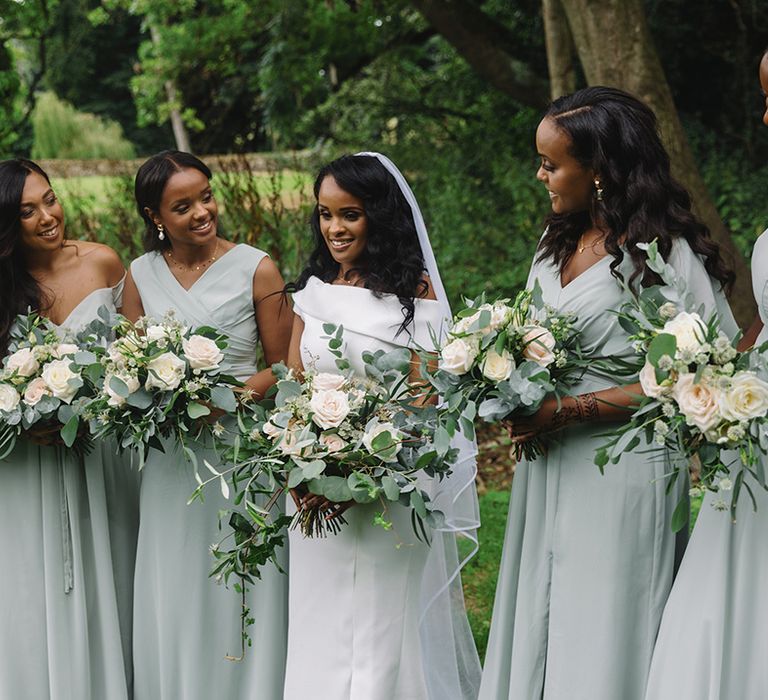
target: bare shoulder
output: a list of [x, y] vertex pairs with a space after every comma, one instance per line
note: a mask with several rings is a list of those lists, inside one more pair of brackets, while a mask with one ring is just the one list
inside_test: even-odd
[[425, 273], [422, 277], [422, 282], [426, 284], [426, 288], [420, 290], [419, 298], [431, 300], [436, 300], [437, 298], [433, 287], [429, 275]]
[[283, 289], [285, 285], [285, 283], [278, 267], [270, 257], [266, 254], [259, 263], [254, 274], [253, 283], [254, 293], [255, 297], [259, 298]]
[[70, 243], [76, 247], [78, 256], [91, 265], [95, 266], [104, 276], [110, 286], [116, 285], [125, 274], [125, 268], [118, 254], [109, 246], [99, 243], [88, 241], [81, 241], [77, 240]]

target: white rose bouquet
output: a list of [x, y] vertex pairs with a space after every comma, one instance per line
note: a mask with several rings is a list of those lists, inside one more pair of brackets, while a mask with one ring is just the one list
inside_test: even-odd
[[80, 454], [87, 453], [92, 445], [85, 425], [81, 423], [81, 409], [96, 393], [95, 383], [99, 369], [96, 356], [90, 349], [104, 346], [110, 331], [108, 310], [100, 309], [103, 318], [98, 318], [74, 337], [62, 339], [47, 320], [35, 313], [18, 316], [11, 330], [8, 351], [0, 371], [0, 458], [7, 456], [13, 448], [18, 437], [25, 435], [41, 444], [62, 445]]
[[[730, 508], [734, 510], [742, 487], [752, 493], [746, 477], [751, 474], [765, 488], [763, 471], [755, 469], [760, 454], [768, 452], [768, 383], [764, 380], [766, 363], [759, 352], [739, 352], [735, 347], [738, 337], [730, 338], [722, 331], [716, 313], [705, 321], [674, 269], [662, 259], [654, 242], [647, 246], [648, 266], [660, 275], [667, 285], [677, 290], [687, 311], [669, 301], [658, 287], [644, 289], [619, 312], [620, 323], [628, 332], [639, 354], [639, 380], [645, 396], [638, 396], [638, 405], [630, 420], [610, 435], [610, 440], [596, 452], [595, 462], [602, 470], [608, 462], [616, 463], [622, 453], [652, 444], [681, 456], [671, 467], [671, 483], [686, 474], [692, 457], [698, 455], [701, 465], [700, 481], [696, 491], [711, 490], [721, 493], [712, 503], [718, 508], [728, 510], [724, 492], [732, 491]], [[672, 529], [679, 530], [688, 520], [688, 500], [683, 498], [673, 515]]]
[[231, 413], [238, 407], [233, 387], [241, 384], [232, 377], [222, 374], [223, 349], [227, 346], [227, 338], [209, 326], [190, 330], [169, 313], [161, 322], [145, 317], [132, 324], [123, 318], [115, 327], [117, 338], [99, 355], [101, 370], [97, 395], [84, 409], [84, 414], [89, 418], [91, 431], [96, 437], [115, 436], [120, 449], [137, 449], [142, 467], [150, 446], [163, 451], [162, 437], [175, 436], [190, 459], [195, 461], [194, 453], [184, 444], [187, 438], [200, 440], [211, 434], [215, 436], [224, 430], [222, 424], [199, 420], [211, 415], [213, 409]]
[[[247, 583], [252, 583], [262, 565], [274, 558], [275, 548], [282, 543], [286, 522], [311, 537], [337, 533], [346, 522], [334, 503], [379, 504], [371, 524], [390, 529], [389, 504], [398, 503], [411, 509], [413, 527], [418, 537], [428, 539], [426, 526], [438, 526], [443, 515], [431, 504], [424, 479], [439, 479], [449, 474], [457, 453], [446, 430], [439, 426], [435, 405], [415, 405], [408, 379], [412, 354], [406, 349], [363, 354], [367, 377], [353, 375], [341, 353], [343, 328], [327, 324], [324, 331], [332, 335], [329, 345], [337, 358], [338, 374], [308, 370], [300, 380], [282, 364], [272, 366], [278, 380], [271, 397], [246, 407], [239, 413], [239, 432], [221, 460], [231, 466], [220, 471], [206, 462], [212, 476], [205, 481], [198, 476], [199, 487], [192, 498], [202, 497], [205, 486], [217, 482], [228, 499], [234, 489], [233, 504], [244, 508], [244, 512], [233, 509], [229, 520], [235, 545], [227, 550], [220, 543], [211, 549], [218, 562], [212, 574], [227, 580], [233, 573]], [[288, 488], [323, 497], [332, 505], [326, 510], [302, 508], [292, 517], [270, 515], [279, 497]], [[257, 495], [272, 495], [265, 507], [256, 506]]]
[[[471, 301], [455, 317], [439, 352], [439, 363], [437, 369], [430, 369], [428, 352], [423, 354], [423, 372], [443, 401], [443, 421], [454, 430], [459, 426], [470, 439], [474, 436], [473, 421], [477, 415], [489, 422], [504, 420], [514, 413], [533, 414], [549, 392], [561, 395], [583, 374], [587, 364], [579, 357], [578, 336], [573, 324], [575, 317], [557, 312], [543, 303], [539, 286], [535, 284], [534, 289], [521, 291], [514, 300], [501, 299], [488, 303], [483, 296]], [[520, 447], [520, 455], [531, 459], [541, 453], [543, 446], [539, 440], [531, 440]]]

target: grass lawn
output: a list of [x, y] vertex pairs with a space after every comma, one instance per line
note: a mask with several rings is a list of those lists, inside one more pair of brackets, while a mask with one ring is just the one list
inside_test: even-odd
[[[482, 525], [479, 531], [479, 551], [463, 570], [462, 577], [465, 599], [469, 620], [477, 645], [481, 660], [484, 658], [488, 637], [499, 565], [502, 551], [510, 493], [509, 490], [489, 490], [479, 498]], [[693, 527], [701, 505], [701, 498], [692, 500], [692, 515], [690, 527]]]

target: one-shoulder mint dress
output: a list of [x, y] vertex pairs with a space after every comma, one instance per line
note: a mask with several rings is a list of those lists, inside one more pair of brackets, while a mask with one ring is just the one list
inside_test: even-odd
[[[62, 447], [43, 447], [21, 439], [7, 459], [0, 462], [0, 535], [2, 555], [0, 570], [0, 695], [3, 700], [127, 700], [130, 696], [130, 627], [131, 594], [137, 525], [138, 485], [126, 462], [115, 454], [114, 444], [107, 441], [98, 444], [82, 459]], [[58, 329], [75, 332], [96, 318], [102, 304], [112, 311], [120, 304], [123, 282], [112, 288], [98, 289], [85, 297]]]
[[[241, 654], [240, 628], [241, 602], [238, 593], [208, 577], [214, 563], [208, 547], [226, 536], [228, 525], [219, 530], [219, 511], [232, 506], [215, 487], [206, 492], [204, 502], [187, 503], [196, 486], [193, 466], [170, 441], [164, 453], [152, 450], [142, 471], [140, 505], [140, 526], [135, 577], [134, 640], [135, 700], [278, 700], [282, 696], [287, 638], [287, 576], [268, 566], [261, 580], [250, 589], [248, 604], [255, 622], [248, 631], [254, 643], [241, 662], [227, 659]], [[151, 251], [132, 262], [131, 271], [146, 314], [159, 320], [169, 309], [191, 326], [213, 326], [230, 338], [224, 361], [225, 371], [243, 380], [255, 373], [258, 331], [253, 304], [253, 277], [266, 253], [241, 243], [213, 262], [189, 290], [184, 289], [170, 271], [161, 254]], [[216, 459], [214, 454], [197, 447], [201, 469], [203, 458]]]

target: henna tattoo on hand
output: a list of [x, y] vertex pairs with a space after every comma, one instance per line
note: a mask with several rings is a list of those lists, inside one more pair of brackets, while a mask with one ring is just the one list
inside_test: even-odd
[[582, 422], [581, 411], [578, 402], [572, 407], [561, 406], [560, 410], [556, 411], [553, 415], [550, 430], [554, 432], [559, 430], [565, 427], [572, 422]]

